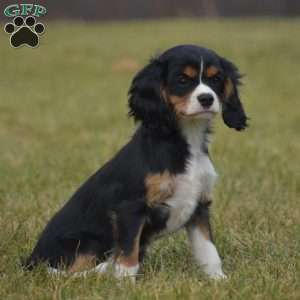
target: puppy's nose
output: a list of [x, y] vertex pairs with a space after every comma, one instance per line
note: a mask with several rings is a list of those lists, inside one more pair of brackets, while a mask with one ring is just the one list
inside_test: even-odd
[[212, 104], [214, 100], [214, 99], [212, 95], [208, 93], [203, 93], [205, 94], [201, 94], [197, 96], [197, 98], [199, 102], [202, 106], [204, 108], [209, 108]]

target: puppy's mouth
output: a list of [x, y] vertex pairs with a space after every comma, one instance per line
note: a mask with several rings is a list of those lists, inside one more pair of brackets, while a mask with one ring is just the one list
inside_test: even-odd
[[204, 110], [202, 111], [201, 111], [193, 113], [187, 113], [183, 114], [183, 117], [190, 118], [201, 118], [205, 117], [206, 118], [210, 118], [214, 117], [217, 113], [216, 111], [210, 110]]
[[202, 114], [209, 114], [213, 115], [217, 114], [217, 112], [213, 110], [207, 109], [208, 110], [204, 110], [197, 113], [197, 114], [201, 115]]

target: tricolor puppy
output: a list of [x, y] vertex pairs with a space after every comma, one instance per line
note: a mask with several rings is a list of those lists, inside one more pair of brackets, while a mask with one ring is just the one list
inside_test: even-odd
[[42, 233], [27, 263], [30, 268], [41, 262], [48, 264], [50, 271], [56, 273], [70, 273], [83, 274], [90, 271], [103, 272], [110, 270], [117, 277], [130, 276], [134, 278], [144, 257], [149, 242], [156, 238], [186, 228], [196, 261], [206, 274], [212, 278], [225, 278], [218, 252], [213, 242], [209, 219], [209, 206], [211, 202], [211, 193], [216, 177], [216, 173], [208, 153], [208, 139], [213, 118], [221, 111], [224, 122], [229, 127], [242, 131], [247, 125], [247, 118], [239, 98], [238, 89], [240, 75], [234, 64], [210, 50], [192, 45], [182, 45], [170, 49], [154, 59], [135, 76], [129, 91], [129, 113], [139, 125], [130, 141], [107, 163], [83, 184], [59, 212], [55, 214]]

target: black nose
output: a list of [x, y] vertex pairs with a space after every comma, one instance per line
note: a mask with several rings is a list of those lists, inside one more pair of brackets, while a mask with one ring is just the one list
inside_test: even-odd
[[199, 102], [203, 107], [204, 108], [209, 108], [212, 104], [214, 100], [213, 96], [212, 95], [208, 93], [203, 93], [205, 94], [200, 94], [197, 98]]

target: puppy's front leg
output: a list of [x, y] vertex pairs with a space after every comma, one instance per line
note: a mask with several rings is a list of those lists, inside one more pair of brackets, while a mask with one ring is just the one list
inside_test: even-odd
[[210, 278], [217, 279], [227, 278], [222, 269], [222, 264], [217, 250], [213, 242], [213, 241], [209, 219], [209, 208], [210, 202], [200, 202], [193, 216], [190, 221], [186, 226], [189, 238], [194, 256], [196, 260], [203, 270]]

